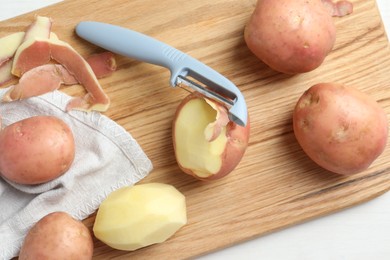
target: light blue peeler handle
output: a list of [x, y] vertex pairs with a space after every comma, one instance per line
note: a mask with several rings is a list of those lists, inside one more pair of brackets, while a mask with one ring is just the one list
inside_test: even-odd
[[211, 68], [186, 54], [168, 45], [153, 38], [135, 31], [111, 24], [89, 21], [85, 21], [78, 24], [76, 28], [76, 33], [82, 38], [100, 47], [118, 54], [156, 65], [162, 66], [169, 69], [171, 73], [170, 82], [170, 86], [177, 86], [180, 76], [183, 77], [189, 76], [201, 82], [218, 94], [228, 97], [234, 101], [229, 109], [229, 118], [234, 122], [245, 127], [247, 123], [247, 109], [245, 100], [241, 92], [233, 83]]

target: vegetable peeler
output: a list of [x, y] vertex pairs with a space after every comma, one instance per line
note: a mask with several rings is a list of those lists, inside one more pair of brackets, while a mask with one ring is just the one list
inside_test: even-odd
[[245, 100], [241, 92], [233, 83], [216, 71], [201, 62], [178, 50], [158, 40], [144, 34], [122, 27], [110, 24], [92, 21], [82, 21], [76, 27], [76, 33], [82, 38], [100, 47], [118, 54], [156, 65], [164, 67], [169, 69], [171, 74], [170, 83], [171, 87], [178, 87], [187, 86], [199, 92], [205, 96], [223, 104], [228, 108], [230, 120], [242, 126], [247, 125], [247, 109]]

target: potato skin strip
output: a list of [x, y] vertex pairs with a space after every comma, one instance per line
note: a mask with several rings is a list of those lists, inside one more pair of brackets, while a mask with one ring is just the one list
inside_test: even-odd
[[62, 65], [56, 64], [46, 64], [41, 66], [34, 68], [24, 73], [17, 84], [10, 87], [3, 97], [3, 101], [7, 102], [29, 98], [35, 96], [41, 95], [55, 90], [59, 88], [62, 84], [69, 85], [73, 85], [78, 83], [74, 76], [67, 71]]
[[332, 0], [322, 0], [322, 1], [325, 6], [329, 11], [330, 14], [335, 17], [340, 17], [348, 15], [352, 13], [353, 11], [353, 5], [350, 1], [346, 1], [342, 0], [342, 1], [335, 2]]
[[116, 70], [117, 66], [114, 54], [110, 52], [105, 52], [101, 53], [93, 54], [91, 56], [87, 57], [86, 61], [88, 62], [95, 74], [98, 79], [110, 76], [115, 70]]
[[103, 112], [108, 109], [110, 102], [109, 98], [104, 92], [98, 81], [96, 76], [93, 70], [86, 60], [75, 50], [67, 43], [57, 39], [52, 38], [48, 39], [40, 38], [33, 38], [22, 43], [16, 52], [13, 65], [12, 72], [15, 75], [19, 77], [28, 71], [36, 67], [49, 63], [52, 58], [67, 69], [72, 76], [82, 85], [84, 86], [88, 93], [83, 98], [75, 98], [78, 102], [69, 102], [67, 109], [68, 111], [73, 109], [87, 111], [95, 110]]

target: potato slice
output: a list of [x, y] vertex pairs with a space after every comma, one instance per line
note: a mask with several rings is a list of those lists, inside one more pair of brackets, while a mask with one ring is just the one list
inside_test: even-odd
[[147, 184], [141, 184], [130, 187], [125, 187], [112, 192], [101, 204], [97, 214], [93, 228], [94, 236], [109, 246], [116, 249], [131, 251], [157, 243], [164, 242], [169, 238], [187, 223], [185, 196], [171, 185], [159, 183], [149, 183]]

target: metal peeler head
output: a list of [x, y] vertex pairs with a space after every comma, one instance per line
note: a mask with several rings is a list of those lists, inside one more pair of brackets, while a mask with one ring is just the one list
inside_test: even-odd
[[[217, 72], [211, 69], [207, 71], [209, 73], [202, 73], [196, 72], [192, 69], [186, 68], [185, 70], [180, 72], [175, 78], [173, 74], [170, 80], [174, 80], [174, 86], [183, 87], [188, 87], [202, 94], [207, 97], [216, 101], [224, 105], [229, 110], [229, 119], [241, 126], [246, 126], [247, 122], [247, 107], [243, 95], [235, 85]], [[204, 77], [210, 74], [213, 77]], [[205, 67], [207, 65], [201, 64]]]

